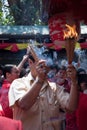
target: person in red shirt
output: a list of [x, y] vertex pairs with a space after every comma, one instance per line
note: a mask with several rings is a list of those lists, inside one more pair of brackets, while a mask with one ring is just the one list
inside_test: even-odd
[[0, 114], [1, 116], [5, 116], [11, 118], [13, 118], [12, 109], [9, 107], [8, 94], [9, 89], [12, 82], [14, 80], [18, 78], [19, 78], [20, 74], [21, 71], [24, 65], [28, 58], [28, 55], [27, 54], [23, 56], [22, 60], [18, 65], [18, 66], [10, 64], [8, 64], [4, 66], [3, 67], [3, 73], [4, 79], [1, 85], [0, 92]]
[[77, 119], [78, 130], [87, 130], [87, 74], [80, 74], [78, 77], [78, 83], [80, 87], [80, 94], [79, 99], [79, 103], [76, 115]]
[[[66, 92], [70, 93], [71, 85], [71, 80], [67, 77], [66, 68], [65, 66], [61, 66], [57, 74], [56, 73], [56, 77], [57, 81], [56, 79], [57, 85], [58, 83], [61, 87], [63, 85], [64, 88]], [[78, 130], [78, 128], [76, 122], [76, 111], [75, 111], [71, 113], [66, 112], [65, 121], [64, 119], [63, 126], [66, 126], [64, 127], [65, 129], [66, 130]]]
[[78, 130], [87, 130], [87, 94], [81, 93], [80, 92], [79, 106], [78, 105], [77, 116], [77, 120]]
[[19, 72], [16, 66], [11, 64], [7, 64], [9, 65], [5, 65], [3, 73], [5, 78], [2, 84], [2, 86], [0, 92], [0, 115], [3, 116], [11, 118], [13, 118], [12, 110], [9, 106], [8, 93], [10, 86], [13, 80], [14, 80], [18, 78], [20, 73]]

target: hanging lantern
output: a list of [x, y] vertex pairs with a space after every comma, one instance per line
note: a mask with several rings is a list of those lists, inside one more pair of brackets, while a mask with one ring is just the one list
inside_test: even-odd
[[58, 44], [58, 45], [62, 44], [62, 46], [65, 45], [64, 34], [63, 30], [65, 30], [66, 26], [65, 25], [67, 24], [71, 26], [76, 25], [76, 30], [79, 35], [80, 33], [80, 25], [79, 21], [72, 17], [74, 16], [70, 13], [59, 13], [61, 14], [57, 14], [50, 18], [48, 23], [50, 36], [54, 44]]

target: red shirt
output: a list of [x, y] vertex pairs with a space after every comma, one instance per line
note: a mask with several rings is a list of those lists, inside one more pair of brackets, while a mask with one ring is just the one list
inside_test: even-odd
[[66, 116], [66, 129], [64, 130], [78, 130], [78, 127], [76, 121], [76, 111], [72, 112], [74, 113], [67, 113]]
[[77, 121], [79, 129], [80, 130], [87, 130], [87, 94], [82, 93], [80, 94], [79, 105], [77, 111]]
[[[78, 128], [76, 120], [76, 111], [75, 111], [71, 113], [66, 113], [66, 126], [65, 130], [78, 130]], [[70, 91], [70, 85], [71, 83], [69, 79], [68, 80], [68, 86], [67, 83], [65, 87], [67, 92], [69, 93]]]
[[2, 107], [3, 111], [2, 112], [2, 116], [9, 117], [9, 118], [13, 118], [12, 110], [9, 106], [8, 93], [10, 86], [11, 82], [10, 84], [7, 80], [3, 80], [5, 81], [3, 82], [2, 87], [0, 91], [0, 103]]

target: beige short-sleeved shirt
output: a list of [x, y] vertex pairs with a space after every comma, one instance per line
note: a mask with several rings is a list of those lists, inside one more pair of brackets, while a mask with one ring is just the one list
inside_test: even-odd
[[65, 108], [66, 102], [67, 102], [69, 98], [69, 94], [65, 92], [63, 87], [58, 86], [57, 87], [55, 83], [49, 83], [49, 86], [46, 82], [43, 86], [40, 92], [39, 97], [37, 97], [37, 101], [36, 102], [32, 107], [32, 108], [26, 111], [27, 110], [23, 110], [16, 105], [15, 102], [24, 95], [25, 95], [28, 90], [31, 89], [30, 82], [32, 79], [31, 73], [26, 77], [25, 77], [14, 80], [12, 84], [11, 85], [9, 92], [9, 102], [10, 106], [13, 106], [13, 115], [14, 119], [20, 120], [19, 119], [23, 122], [23, 124], [24, 130], [60, 130], [60, 124], [63, 117], [64, 116], [61, 116], [59, 109], [60, 105], [64, 110]]

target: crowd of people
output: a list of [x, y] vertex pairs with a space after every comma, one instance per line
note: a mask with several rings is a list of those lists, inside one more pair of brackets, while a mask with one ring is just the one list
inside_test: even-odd
[[[36, 60], [31, 53], [28, 54], [23, 56], [23, 58], [19, 65], [14, 65], [10, 64], [4, 65], [5, 66], [0, 65], [0, 120], [3, 120], [3, 122], [0, 121], [0, 129], [3, 130], [7, 129], [10, 130], [10, 129], [15, 130], [87, 130], [86, 120], [87, 106], [86, 100], [87, 98], [87, 75], [86, 70], [80, 67], [76, 68], [73, 64], [68, 64], [67, 66], [61, 65], [59, 68], [58, 66], [53, 68], [47, 66], [46, 61], [42, 59]], [[24, 65], [26, 61], [29, 65], [25, 69], [24, 66]], [[7, 124], [7, 128], [5, 128], [4, 123]], [[53, 75], [50, 74], [53, 72]]]

